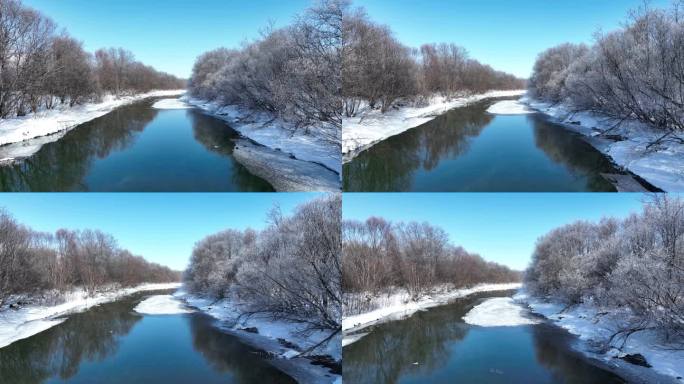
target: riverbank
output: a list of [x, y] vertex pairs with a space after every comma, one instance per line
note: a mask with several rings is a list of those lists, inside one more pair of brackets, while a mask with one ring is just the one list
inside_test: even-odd
[[45, 110], [25, 116], [8, 119], [0, 119], [0, 163], [28, 157], [34, 154], [45, 144], [59, 140], [66, 132], [75, 127], [109, 113], [122, 106], [153, 97], [178, 96], [184, 94], [186, 90], [164, 90], [117, 98], [111, 95], [106, 95], [101, 103], [87, 103], [71, 107], [63, 105], [51, 110]]
[[[651, 330], [640, 331], [632, 334], [625, 341], [623, 337], [617, 337], [608, 345], [609, 338], [616, 332], [617, 324], [623, 324], [631, 317], [627, 309], [600, 308], [589, 303], [568, 307], [561, 303], [533, 297], [522, 290], [513, 296], [515, 301], [529, 307], [531, 311], [544, 317], [556, 325], [579, 337], [581, 344], [578, 349], [588, 356], [599, 360], [612, 367], [614, 371], [626, 373], [630, 377], [652, 382], [654, 373], [672, 378], [674, 383], [684, 377], [684, 349], [677, 350], [677, 346], [665, 343], [657, 333]], [[645, 359], [641, 363], [650, 367], [634, 364], [641, 359], [637, 356], [641, 356]]]
[[684, 192], [684, 134], [674, 134], [655, 145], [650, 145], [663, 136], [663, 132], [657, 131], [645, 124], [634, 121], [626, 121], [616, 126], [617, 121], [594, 113], [573, 111], [572, 106], [561, 104], [551, 104], [532, 99], [524, 96], [520, 102], [537, 111], [550, 117], [553, 121], [561, 124], [570, 130], [583, 135], [590, 144], [607, 156], [617, 165], [640, 177], [652, 185], [667, 192]]
[[471, 288], [451, 289], [447, 287], [440, 287], [416, 300], [412, 300], [406, 291], [371, 298], [371, 307], [378, 308], [369, 311], [342, 317], [342, 324], [343, 335], [342, 346], [349, 345], [366, 335], [358, 332], [373, 325], [405, 318], [421, 310], [446, 304], [456, 299], [465, 297], [480, 292], [503, 291], [521, 288], [522, 283], [507, 283], [505, 284], [481, 284]]
[[38, 303], [31, 303], [10, 309], [8, 305], [0, 309], [0, 349], [17, 341], [37, 334], [61, 323], [66, 320], [65, 315], [86, 310], [94, 306], [114, 301], [124, 296], [143, 291], [171, 289], [179, 288], [181, 283], [157, 283], [153, 284], [145, 284], [128, 288], [114, 288], [99, 291], [92, 295], [81, 289], [61, 295], [61, 304], [49, 305]]
[[[328, 140], [310, 133], [302, 128], [298, 129], [290, 124], [265, 113], [244, 110], [236, 106], [222, 106], [214, 102], [187, 97], [181, 97], [181, 100], [204, 111], [210, 115], [226, 121], [235, 130], [248, 139], [270, 150], [272, 156], [277, 155], [279, 165], [286, 164], [289, 169], [297, 173], [301, 170], [302, 179], [298, 181], [298, 190], [318, 190], [316, 185], [307, 185], [306, 181], [312, 167], [316, 167], [321, 175], [321, 180], [329, 180], [331, 175], [338, 176], [335, 184], [325, 183], [325, 190], [333, 189], [339, 191], [341, 187], [340, 181], [341, 169], [341, 158], [339, 146], [332, 139]], [[334, 137], [334, 128], [328, 127], [325, 132]], [[310, 163], [309, 166], [300, 167], [303, 162]], [[268, 172], [264, 176], [257, 175], [266, 179]]]
[[492, 91], [481, 94], [469, 95], [448, 99], [441, 96], [433, 96], [425, 107], [403, 106], [392, 109], [383, 114], [379, 109], [371, 109], [367, 105], [363, 105], [354, 117], [343, 119], [342, 138], [342, 153], [344, 162], [349, 162], [361, 152], [371, 147], [375, 144], [390, 137], [394, 136], [421, 125], [454, 108], [464, 107], [476, 102], [491, 98], [521, 96], [527, 92], [523, 90], [515, 90], [513, 91]]
[[[217, 301], [192, 295], [181, 290], [173, 295], [182, 300], [188, 305], [201, 311], [215, 318], [218, 322], [217, 326], [223, 331], [234, 335], [250, 346], [264, 351], [269, 355], [276, 358], [270, 361], [276, 367], [302, 383], [341, 383], [341, 372], [342, 356], [340, 335], [332, 335], [328, 332], [316, 332], [312, 334], [301, 335], [301, 324], [275, 320], [266, 315], [257, 315], [248, 317], [240, 316], [239, 304], [227, 299]], [[306, 357], [299, 357], [300, 353], [314, 347], [328, 337], [333, 337], [330, 341], [325, 343], [309, 352]]]

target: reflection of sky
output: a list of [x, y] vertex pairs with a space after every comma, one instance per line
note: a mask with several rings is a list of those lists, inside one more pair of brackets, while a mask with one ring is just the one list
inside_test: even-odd
[[604, 216], [624, 217], [630, 213], [639, 211], [643, 196], [638, 194], [564, 193], [384, 193], [364, 194], [348, 193], [344, 195], [343, 214], [345, 219], [365, 219], [371, 216], [379, 216], [394, 221], [424, 221], [443, 228], [449, 235], [452, 243], [463, 247], [468, 251], [481, 254], [485, 259], [505, 264], [518, 269], [524, 269], [529, 261], [536, 239], [555, 227], [577, 220], [598, 220]]
[[1, 193], [0, 198], [0, 207], [4, 207], [20, 222], [38, 231], [53, 232], [60, 228], [77, 229], [97, 229], [113, 235], [119, 242], [120, 246], [144, 257], [148, 260], [179, 269], [185, 268], [195, 242], [210, 234], [229, 228], [239, 229], [264, 227], [267, 213], [275, 203], [279, 205], [283, 213], [288, 213], [297, 205], [316, 197], [316, 193], [250, 193], [204, 194], [182, 193], [175, 194], [137, 193], [68, 193], [50, 194], [28, 193], [19, 194]]
[[[434, 0], [355, 0], [354, 4], [363, 6], [373, 20], [390, 26], [397, 38], [405, 44], [414, 47], [433, 42], [453, 42], [466, 48], [472, 57], [497, 69], [511, 72], [520, 77], [529, 77], [536, 57], [543, 50], [564, 42], [590, 43], [598, 28], [608, 31], [616, 28], [625, 21], [628, 10], [638, 7], [643, 0], [615, 0], [607, 1], [585, 0], [563, 1], [537, 0], [460, 0], [456, 1]], [[671, 0], [653, 0], [652, 6], [667, 6]]]

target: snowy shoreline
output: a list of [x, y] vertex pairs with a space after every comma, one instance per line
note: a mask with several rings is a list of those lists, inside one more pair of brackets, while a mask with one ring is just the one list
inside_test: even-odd
[[[549, 117], [555, 122], [561, 124], [570, 130], [584, 136], [587, 142], [609, 158], [617, 165], [629, 171], [654, 186], [667, 192], [684, 192], [684, 145], [671, 140], [662, 142], [655, 150], [648, 150], [647, 145], [657, 139], [664, 134], [642, 123], [634, 121], [627, 121], [615, 129], [615, 122], [603, 116], [588, 112], [573, 112], [571, 106], [560, 104], [555, 105], [524, 97], [519, 102]], [[599, 135], [609, 130], [611, 134], [604, 137]], [[684, 135], [679, 134], [680, 139], [684, 140]]]
[[[262, 350], [275, 358], [268, 361], [276, 367], [300, 382], [305, 383], [336, 383], [341, 382], [341, 375], [331, 373], [327, 368], [320, 365], [313, 365], [311, 359], [304, 357], [298, 357], [299, 353], [313, 346], [320, 341], [331, 335], [326, 332], [316, 332], [306, 337], [298, 333], [301, 329], [299, 324], [274, 320], [267, 316], [240, 317], [239, 305], [228, 299], [224, 299], [217, 301], [196, 296], [179, 289], [173, 296], [183, 301], [189, 306], [198, 310], [214, 318], [218, 321], [217, 327], [223, 331], [235, 336], [252, 347]], [[336, 335], [326, 344], [317, 348], [312, 354], [317, 355], [327, 355], [333, 358], [340, 365], [342, 356], [340, 335]]]
[[398, 109], [393, 109], [383, 114], [378, 109], [371, 109], [366, 105], [362, 107], [355, 117], [343, 118], [342, 139], [342, 149], [343, 159], [345, 163], [350, 161], [360, 153], [378, 143], [388, 138], [402, 133], [430, 121], [452, 109], [468, 106], [473, 103], [487, 99], [505, 97], [521, 96], [525, 94], [526, 90], [515, 90], [511, 91], [491, 91], [486, 93], [454, 98], [449, 100], [440, 96], [432, 97], [427, 107], [402, 107]]
[[[288, 123], [276, 119], [264, 113], [246, 111], [236, 106], [221, 106], [216, 103], [184, 96], [180, 100], [202, 110], [208, 114], [225, 121], [235, 130], [248, 139], [259, 145], [263, 146], [264, 151], [252, 151], [242, 154], [245, 158], [250, 160], [246, 166], [251, 166], [261, 173], [255, 173], [270, 182], [278, 189], [277, 185], [282, 184], [276, 167], [268, 167], [269, 163], [277, 162], [281, 166], [286, 166], [290, 175], [285, 181], [286, 185], [297, 185], [291, 190], [339, 191], [341, 187], [341, 157], [338, 146], [323, 139], [304, 133], [299, 130], [286, 129]], [[321, 175], [321, 180], [316, 183], [309, 183], [311, 175], [316, 173]], [[258, 158], [261, 152], [269, 152], [266, 160]], [[255, 149], [257, 145], [250, 145]]]
[[359, 335], [358, 332], [368, 327], [386, 322], [404, 319], [419, 311], [433, 307], [447, 304], [456, 299], [463, 298], [476, 293], [487, 292], [512, 290], [522, 288], [522, 283], [508, 283], [504, 284], [481, 284], [471, 288], [457, 289], [426, 296], [416, 301], [411, 300], [406, 292], [396, 293], [386, 298], [383, 306], [377, 309], [364, 313], [343, 317], [342, 322], [343, 337], [342, 344], [344, 346], [348, 345], [360, 339], [364, 334]]
[[[598, 308], [589, 303], [574, 306], [569, 308], [558, 302], [548, 301], [528, 295], [523, 289], [516, 293], [513, 298], [517, 302], [527, 306], [532, 312], [541, 315], [553, 324], [566, 330], [580, 339], [581, 343], [577, 349], [589, 357], [594, 358], [605, 364], [613, 370], [630, 376], [634, 378], [646, 378], [646, 383], [655, 375], [661, 375], [673, 378], [673, 382], [684, 376], [684, 350], [672, 350], [672, 345], [668, 346], [660, 342], [657, 334], [650, 330], [642, 331], [632, 334], [620, 351], [616, 346], [622, 343], [623, 339], [618, 337], [613, 342], [609, 348], [601, 347], [615, 331], [617, 324], [628, 319], [630, 315], [627, 310], [618, 310], [606, 308]], [[628, 363], [620, 358], [629, 355], [641, 354], [653, 368], [644, 367]]]
[[89, 295], [83, 290], [75, 290], [64, 295], [64, 303], [50, 306], [44, 305], [30, 305], [16, 309], [4, 308], [0, 310], [0, 348], [5, 347], [19, 340], [30, 337], [59, 324], [66, 320], [63, 316], [70, 314], [84, 311], [94, 306], [118, 300], [119, 298], [143, 291], [174, 289], [181, 287], [181, 283], [156, 283], [152, 284], [143, 284], [135, 287], [115, 289], [110, 291], [101, 292], [94, 295]]
[[186, 90], [167, 90], [163, 91], [154, 91], [142, 94], [117, 98], [111, 95], [106, 96], [101, 103], [88, 103], [71, 107], [61, 106], [51, 110], [45, 110], [30, 114], [26, 116], [7, 119], [0, 119], [0, 162], [8, 162], [33, 155], [45, 144], [59, 140], [68, 131], [80, 125], [109, 113], [122, 106], [146, 99], [155, 97], [178, 96], [184, 94]]

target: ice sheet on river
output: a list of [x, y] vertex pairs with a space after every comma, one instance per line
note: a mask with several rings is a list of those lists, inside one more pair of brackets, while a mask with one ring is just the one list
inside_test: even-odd
[[134, 309], [137, 313], [152, 315], [164, 315], [190, 313], [194, 311], [188, 308], [178, 299], [171, 295], [155, 295], [139, 303]]
[[340, 180], [338, 174], [318, 164], [297, 159], [275, 150], [262, 146], [256, 145], [246, 140], [239, 140], [233, 151], [233, 157], [244, 166], [253, 174], [266, 180], [278, 191], [294, 192], [299, 191], [314, 191], [335, 192], [340, 190]]
[[515, 302], [512, 297], [500, 297], [498, 298], [491, 298], [472, 308], [463, 318], [466, 323], [485, 327], [514, 326], [538, 324], [539, 320], [532, 318], [526, 314], [526, 310], [519, 304]]
[[159, 109], [190, 109], [194, 107], [184, 102], [178, 98], [168, 98], [159, 100], [152, 105], [152, 108]]
[[519, 100], [505, 100], [496, 103], [489, 107], [487, 110], [488, 113], [502, 115], [511, 115], [530, 114], [535, 112], [530, 109], [525, 105], [519, 102]]

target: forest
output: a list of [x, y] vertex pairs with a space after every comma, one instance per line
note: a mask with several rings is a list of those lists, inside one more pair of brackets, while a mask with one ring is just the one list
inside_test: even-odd
[[207, 237], [196, 243], [184, 279], [186, 286], [191, 293], [218, 299], [229, 298], [244, 304], [244, 315], [267, 315], [276, 320], [283, 320], [302, 324], [305, 332], [320, 330], [338, 332], [341, 328], [341, 244], [340, 239], [341, 195], [331, 195], [308, 202], [297, 207], [292, 215], [285, 216], [276, 207], [268, 214], [266, 229], [258, 231], [249, 229], [241, 230], [230, 229]]
[[145, 283], [156, 283], [180, 281], [180, 273], [158, 264], [148, 262], [144, 258], [119, 247], [115, 238], [108, 234], [95, 230], [74, 231], [62, 228], [55, 233], [39, 232], [19, 223], [6, 211], [0, 209], [0, 308], [11, 299], [31, 298], [64, 293], [77, 288], [82, 288], [90, 293], [115, 286], [130, 287]]
[[669, 339], [680, 340], [684, 337], [684, 226], [684, 202], [683, 198], [664, 195], [653, 195], [644, 202], [642, 211], [623, 219], [605, 218], [597, 222], [580, 221], [557, 228], [540, 238], [536, 245], [532, 262], [525, 274], [525, 282], [529, 290], [536, 295], [560, 300], [570, 306], [582, 303], [593, 303], [605, 308], [628, 308], [633, 316], [620, 326], [619, 332], [627, 334], [638, 330], [653, 329], [660, 331]]
[[236, 105], [255, 111], [266, 112], [293, 124], [294, 129], [301, 129], [338, 144], [341, 131], [341, 102], [339, 95], [341, 88], [340, 70], [342, 9], [347, 3], [343, 0], [323, 0], [299, 15], [291, 25], [277, 29], [271, 26], [265, 29], [256, 41], [246, 43], [239, 49], [220, 48], [203, 54], [196, 60], [189, 83], [189, 90], [192, 96], [224, 105]]
[[378, 108], [384, 113], [399, 102], [410, 102], [420, 105], [427, 103], [429, 98], [434, 95], [451, 98], [469, 93], [480, 93], [491, 90], [525, 89], [525, 81], [514, 76], [494, 69], [470, 57], [465, 49], [455, 44], [425, 44], [418, 49], [405, 46], [396, 39], [388, 26], [380, 25], [370, 20], [364, 9], [347, 7], [343, 7], [342, 37], [342, 93], [344, 101], [344, 116], [354, 117], [364, 103], [374, 109]]
[[185, 81], [136, 61], [132, 53], [122, 48], [112, 48], [100, 49], [93, 54], [84, 50], [82, 43], [65, 32], [59, 32], [55, 22], [37, 11], [25, 6], [18, 0], [0, 0], [0, 119], [21, 116], [44, 109], [52, 109], [62, 105], [72, 106], [91, 101], [99, 101], [106, 93], [118, 97], [124, 95], [162, 89], [180, 89], [185, 87]]
[[342, 279], [344, 293], [370, 293], [376, 295], [398, 288], [407, 290], [414, 299], [440, 285], [450, 285], [456, 288], [471, 287], [479, 283], [502, 283], [517, 282], [521, 280], [521, 273], [499, 264], [485, 261], [481, 256], [467, 252], [462, 247], [451, 245], [447, 234], [443, 229], [426, 223], [393, 223], [382, 218], [372, 217], [364, 221], [344, 221], [342, 225], [343, 246]]
[[567, 102], [578, 111], [591, 111], [609, 117], [618, 125], [627, 120], [636, 120], [663, 131], [663, 138], [684, 129], [684, 3], [676, 0], [670, 9], [654, 9], [646, 5], [632, 12], [621, 29], [608, 33], [598, 32], [591, 46], [567, 43], [549, 49], [538, 56], [529, 84], [530, 92], [535, 98], [554, 103]]

